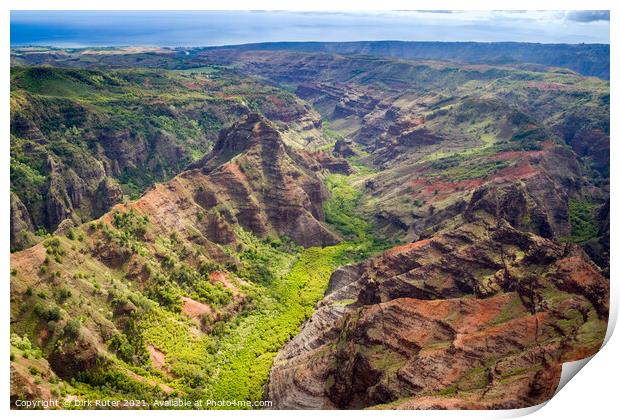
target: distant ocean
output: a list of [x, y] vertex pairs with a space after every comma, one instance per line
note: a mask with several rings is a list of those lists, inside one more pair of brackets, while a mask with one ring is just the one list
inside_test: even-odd
[[524, 42], [609, 43], [609, 20], [598, 20], [585, 23], [573, 24], [564, 12], [530, 12], [518, 14], [493, 11], [481, 16], [479, 12], [462, 12], [442, 13], [413, 11], [405, 12], [377, 12], [373, 13], [339, 12], [185, 11], [11, 11], [11, 46], [38, 45], [63, 47], [112, 46], [206, 46], [278, 41], [349, 41], [372, 40], [451, 41], [520, 41]]

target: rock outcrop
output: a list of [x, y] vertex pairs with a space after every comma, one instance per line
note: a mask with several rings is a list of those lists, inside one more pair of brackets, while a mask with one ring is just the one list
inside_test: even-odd
[[353, 168], [345, 158], [340, 157], [321, 151], [310, 152], [300, 151], [300, 155], [309, 157], [310, 162], [316, 162], [320, 165], [317, 169], [324, 169], [333, 173], [348, 175], [354, 172]]
[[333, 152], [334, 154], [343, 158], [354, 157], [356, 154], [352, 147], [352, 141], [343, 139], [338, 139], [334, 146]]
[[[182, 77], [148, 71], [133, 71], [131, 75], [123, 72], [47, 67], [14, 67], [11, 80], [11, 154], [13, 165], [11, 176], [12, 190], [17, 194], [28, 213], [35, 230], [43, 229], [52, 233], [64, 219], [70, 218], [79, 224], [99, 217], [124, 198], [123, 193], [133, 200], [155, 183], [168, 181], [183, 170], [198, 157], [209, 151], [222, 127], [251, 112], [243, 97], [246, 93], [263, 115], [275, 122], [286, 143], [302, 147], [314, 142], [324, 141], [320, 128], [320, 115], [302, 101], [290, 94], [232, 72], [220, 75], [230, 82], [223, 85], [212, 83], [208, 77], [189, 75]], [[148, 92], [148, 98], [126, 101], [123, 97], [136, 89]], [[235, 96], [224, 92], [233, 80], [243, 80]], [[12, 249], [22, 249], [33, 241], [12, 240]], [[178, 100], [169, 98], [170, 88], [177, 93]], [[184, 94], [197, 99], [186, 102]], [[21, 224], [15, 224], [16, 234], [21, 230]], [[101, 100], [95, 105], [92, 101], [95, 96]], [[26, 230], [21, 236], [29, 236]]]
[[561, 371], [561, 363], [586, 357], [597, 351], [604, 337], [608, 312], [609, 284], [582, 249], [573, 245], [555, 243], [538, 235], [519, 231], [490, 208], [479, 213], [476, 219], [453, 230], [391, 249], [366, 262], [334, 271], [325, 297], [310, 320], [305, 323], [300, 333], [278, 353], [271, 372], [268, 393], [277, 408], [367, 408], [371, 407], [410, 408], [515, 408], [535, 405], [553, 396]]
[[[39, 244], [11, 255], [11, 325], [17, 336], [12, 345], [12, 397], [47, 398], [60, 380], [86, 381], [106, 392], [134, 393], [141, 382], [150, 397], [199, 392], [241, 399], [271, 399], [277, 408], [502, 409], [537, 405], [554, 395], [563, 363], [595, 354], [605, 334], [609, 312], [609, 100], [607, 83], [543, 68], [396, 60], [373, 56], [223, 49], [170, 50], [165, 53], [129, 54], [88, 54], [84, 51], [21, 55], [18, 63], [55, 63], [61, 67], [87, 66], [92, 68], [14, 67], [11, 82], [11, 243], [16, 249], [32, 245], [41, 226], [55, 233]], [[325, 224], [324, 203], [329, 196], [322, 179], [329, 172], [355, 176], [333, 178], [335, 199], [329, 203], [329, 220], [350, 242], [326, 249], [299, 248], [332, 245], [342, 239]], [[97, 66], [140, 66], [130, 71], [96, 70]], [[402, 244], [369, 258], [390, 239]], [[258, 314], [288, 325], [256, 322]], [[324, 298], [310, 311], [331, 275]], [[189, 71], [150, 71], [144, 67], [184, 69]], [[26, 352], [24, 336], [38, 351]], [[290, 339], [303, 319], [307, 319], [298, 335]], [[324, 147], [337, 137], [333, 150]]]
[[324, 246], [336, 243], [339, 238], [324, 225], [323, 201], [327, 198], [327, 190], [312, 169], [307, 157], [303, 157], [286, 145], [277, 130], [265, 119], [257, 114], [250, 114], [221, 132], [213, 151], [166, 184], [156, 185], [141, 198], [128, 206], [146, 215], [163, 231], [189, 236], [194, 235], [196, 226], [207, 240], [216, 243], [229, 243], [234, 240], [234, 227], [239, 226], [262, 238], [287, 236], [302, 246]]
[[10, 238], [11, 248], [25, 248], [33, 243], [32, 238], [34, 231], [34, 227], [27, 209], [15, 193], [11, 192], [10, 199]]
[[[256, 244], [297, 250], [299, 244], [304, 247], [333, 245], [341, 239], [324, 225], [323, 203], [328, 193], [316, 171], [321, 165], [309, 156], [297, 153], [284, 143], [281, 135], [268, 120], [256, 114], [250, 114], [222, 132], [212, 152], [192, 168], [163, 184], [157, 184], [136, 201], [119, 204], [92, 223], [77, 225], [59, 205], [58, 218], [64, 216], [53, 236], [30, 248], [11, 254], [12, 320], [17, 325], [24, 325], [26, 319], [38, 320], [17, 331], [31, 338], [32, 343], [43, 350], [41, 359], [62, 380], [91, 378], [119, 367], [112, 354], [140, 365], [146, 362], [143, 349], [149, 349], [154, 357], [153, 367], [167, 375], [176, 374], [166, 364], [163, 349], [145, 346], [136, 325], [144, 316], [160, 307], [171, 307], [175, 324], [180, 311], [192, 319], [188, 333], [201, 337], [245, 311], [252, 311], [255, 303], [247, 296], [260, 286], [260, 274], [269, 281], [275, 274], [263, 271], [252, 252]], [[33, 395], [50, 389], [49, 384], [40, 389], [22, 376], [26, 370], [14, 366], [14, 395]], [[115, 200], [117, 183], [106, 177], [98, 187], [101, 200]], [[16, 197], [12, 205], [14, 222], [27, 224], [27, 214]], [[167, 393], [173, 392], [168, 385], [122, 369], [120, 373], [141, 382], [156, 383]], [[58, 202], [67, 203], [72, 191], [59, 187]], [[111, 272], [121, 273], [128, 283], [119, 288]], [[121, 341], [127, 334], [136, 344]], [[53, 167], [54, 173], [63, 173], [59, 167]], [[70, 300], [76, 307], [66, 306]]]

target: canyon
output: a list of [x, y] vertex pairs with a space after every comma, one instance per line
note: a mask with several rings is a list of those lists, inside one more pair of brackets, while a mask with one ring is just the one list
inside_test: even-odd
[[11, 50], [11, 398], [87, 398], [272, 400], [274, 409], [497, 409], [535, 406], [553, 397], [564, 363], [594, 355], [603, 343], [609, 310], [609, 85], [600, 62], [596, 77], [579, 74], [589, 50], [562, 68], [510, 60], [495, 63], [484, 54], [457, 61], [430, 55], [430, 45], [415, 51], [383, 45], [301, 45], [168, 49], [158, 52], [123, 49], [49, 49], [28, 46]]

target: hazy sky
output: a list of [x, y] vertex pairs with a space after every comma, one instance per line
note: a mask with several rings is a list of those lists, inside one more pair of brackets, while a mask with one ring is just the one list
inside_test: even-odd
[[237, 44], [272, 41], [346, 41], [371, 40], [450, 41], [519, 41], [553, 43], [609, 43], [609, 11], [421, 11], [343, 12], [181, 11], [11, 11], [11, 45], [44, 45], [66, 47], [138, 45], [161, 46], [201, 46]]

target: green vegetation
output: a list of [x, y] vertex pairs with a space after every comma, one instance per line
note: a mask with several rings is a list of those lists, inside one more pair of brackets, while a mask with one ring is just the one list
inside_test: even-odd
[[[150, 220], [133, 210], [111, 213], [110, 224], [95, 221], [85, 228], [89, 235], [82, 241], [104, 239], [109, 248], [128, 253], [145, 262], [150, 280], [143, 288], [135, 288], [127, 277], [88, 258], [80, 268], [66, 265], [76, 251], [66, 249], [84, 232], [77, 228], [65, 237], [52, 236], [44, 242], [48, 259], [45, 276], [52, 272], [59, 283], [53, 290], [29, 288], [26, 296], [33, 301], [32, 323], [21, 323], [19, 331], [30, 337], [37, 336], [38, 320], [44, 320], [54, 338], [44, 349], [45, 354], [65, 340], [73, 341], [84, 334], [84, 328], [99, 332], [102, 325], [112, 329], [105, 343], [110, 353], [102, 368], [79, 373], [71, 383], [72, 392], [92, 398], [143, 398], [149, 401], [162, 397], [162, 387], [197, 398], [256, 400], [263, 399], [263, 388], [276, 353], [284, 344], [298, 333], [301, 323], [312, 315], [314, 305], [321, 299], [333, 270], [343, 264], [363, 258], [387, 244], [371, 240], [371, 226], [352, 216], [345, 223], [354, 227], [350, 241], [326, 248], [301, 248], [285, 237], [260, 239], [240, 228], [236, 228], [237, 244], [224, 249], [241, 264], [225, 266], [206, 260], [197, 265], [186, 260], [200, 257], [174, 234], [169, 238], [158, 238], [155, 243], [157, 258], [144, 240], [152, 234]], [[232, 290], [208, 279], [215, 270], [234, 280], [244, 299], [237, 312], [225, 309], [234, 304]], [[191, 319], [181, 311], [181, 297], [188, 297], [209, 306], [213, 312], [200, 319]], [[149, 346], [165, 354], [165, 369], [157, 368], [149, 362]], [[340, 190], [333, 185], [334, 196], [345, 196], [352, 191]], [[351, 207], [335, 208], [334, 213], [348, 211]], [[26, 317], [29, 309], [25, 306], [20, 311]], [[59, 262], [55, 260], [56, 255], [64, 258]]]
[[513, 163], [509, 161], [498, 161], [478, 162], [474, 161], [470, 163], [462, 162], [462, 160], [455, 157], [444, 158], [431, 164], [431, 167], [445, 170], [427, 175], [430, 177], [439, 177], [454, 182], [462, 181], [472, 179], [483, 178], [489, 174], [507, 167]]
[[139, 215], [131, 208], [128, 212], [114, 212], [112, 215], [112, 225], [123, 232], [127, 237], [136, 238], [142, 238], [146, 231], [146, 227], [148, 223], [148, 217]]
[[273, 358], [284, 343], [296, 335], [301, 323], [311, 316], [314, 305], [322, 296], [334, 268], [372, 252], [367, 247], [372, 243], [345, 243], [331, 247], [302, 249], [287, 240], [260, 240], [248, 232], [238, 229], [237, 233], [243, 244], [242, 250], [237, 253], [243, 263], [242, 267], [236, 270], [238, 275], [249, 282], [241, 287], [248, 303], [240, 314], [229, 320], [216, 323], [210, 335], [201, 338], [190, 334], [191, 327], [180, 317], [175, 319], [165, 314], [164, 308], [152, 308], [140, 318], [139, 325], [145, 340], [165, 352], [171, 370], [186, 387], [200, 389], [201, 396], [217, 399], [257, 400], [262, 398], [263, 386], [267, 379]]
[[[217, 321], [210, 335], [200, 338], [192, 336], [182, 318], [162, 322], [161, 309], [153, 309], [138, 323], [144, 332], [144, 339], [166, 353], [173, 372], [186, 380], [191, 378], [186, 385], [200, 388], [203, 396], [215, 399], [260, 400], [273, 358], [279, 349], [298, 332], [300, 324], [311, 316], [314, 305], [322, 296], [332, 271], [340, 265], [365, 258], [372, 253], [387, 247], [390, 243], [373, 235], [373, 226], [358, 215], [357, 205], [360, 195], [345, 176], [331, 174], [326, 181], [332, 196], [325, 205], [327, 221], [349, 240], [333, 247], [302, 249], [286, 238], [261, 240], [237, 226], [235, 233], [242, 245], [228, 251], [243, 263], [240, 267], [229, 268], [248, 283], [240, 288], [246, 296], [246, 305], [240, 314], [228, 320]], [[203, 272], [216, 268], [222, 271], [222, 267], [207, 266]], [[171, 284], [183, 283], [178, 277]], [[212, 298], [203, 301], [218, 302]]]
[[548, 138], [549, 138], [549, 134], [545, 132], [545, 130], [537, 127], [537, 128], [530, 129], [522, 131], [512, 136], [511, 140], [519, 143], [519, 148], [522, 150], [541, 150], [542, 148], [540, 142]]
[[[300, 101], [291, 93], [219, 66], [173, 71], [133, 68], [112, 70], [46, 67], [11, 67], [11, 190], [27, 209], [37, 229], [55, 230], [59, 221], [50, 221], [46, 214], [46, 201], [52, 196], [64, 202], [64, 187], [83, 182], [90, 189], [74, 207], [73, 219], [84, 221], [97, 217], [109, 207], [96, 187], [102, 180], [103, 172], [89, 169], [113, 165], [114, 183], [118, 183], [126, 198], [137, 199], [150, 185], [167, 180], [210, 151], [221, 128], [238, 118], [238, 108], [247, 105], [278, 123], [279, 115], [303, 111]], [[35, 242], [38, 238], [32, 235], [19, 239], [18, 249]], [[57, 169], [51, 183], [52, 161]], [[96, 199], [86, 198], [92, 194]]]
[[12, 347], [14, 347], [22, 352], [22, 356], [26, 358], [30, 358], [37, 359], [42, 357], [42, 353], [40, 349], [32, 345], [31, 341], [26, 337], [22, 337], [12, 332], [10, 339], [10, 343]]
[[[75, 392], [93, 400], [112, 400], [125, 399], [150, 401], [156, 398], [164, 398], [165, 394], [160, 388], [154, 385], [149, 385], [142, 382], [131, 377], [125, 372], [114, 369], [108, 366], [104, 366], [96, 370], [79, 373], [75, 379], [71, 382]], [[134, 408], [145, 408], [142, 406], [138, 405]]]
[[244, 245], [242, 249], [236, 253], [243, 264], [237, 271], [237, 275], [252, 282], [268, 286], [273, 279], [284, 276], [290, 269], [293, 262], [294, 256], [304, 249], [294, 244], [290, 239], [286, 238], [275, 240], [261, 241], [250, 233], [240, 228], [235, 229], [236, 236], [242, 240]]
[[[72, 392], [92, 398], [141, 397], [150, 400], [160, 397], [162, 387], [197, 398], [262, 400], [264, 386], [277, 350], [298, 333], [301, 323], [312, 315], [314, 305], [321, 299], [332, 272], [338, 266], [364, 258], [392, 244], [376, 236], [373, 225], [361, 217], [358, 210], [360, 194], [353, 185], [369, 172], [365, 170], [351, 176], [329, 175], [327, 184], [332, 194], [325, 207], [329, 224], [347, 239], [337, 246], [304, 249], [285, 237], [260, 239], [239, 227], [235, 227], [236, 243], [221, 249], [239, 263], [219, 264], [207, 259], [200, 248], [174, 234], [167, 238], [156, 235], [148, 218], [134, 210], [112, 212], [108, 223], [100, 221], [69, 231], [66, 237], [52, 236], [44, 241], [47, 257], [42, 276], [53, 275], [58, 283], [53, 290], [30, 288], [29, 298], [35, 303], [30, 324], [20, 324], [19, 331], [31, 337], [37, 336], [38, 320], [44, 320], [57, 343], [88, 336], [84, 331], [101, 331], [101, 325], [106, 325], [105, 344], [110, 354], [101, 369], [80, 373], [71, 384]], [[100, 242], [121, 258], [133, 258], [134, 271], [109, 268], [89, 258], [79, 268], [67, 265], [79, 248]], [[210, 309], [194, 319], [183, 312], [183, 300], [188, 298]], [[210, 278], [216, 271], [233, 282], [237, 292]], [[165, 367], [156, 367], [149, 352], [156, 351], [165, 354]], [[55, 345], [53, 339], [44, 350], [49, 352]], [[29, 308], [22, 308], [22, 316], [28, 317]], [[144, 275], [148, 276], [138, 284], [133, 282]], [[234, 293], [240, 293], [244, 298], [239, 302]]]
[[326, 201], [324, 206], [326, 221], [345, 237], [349, 239], [365, 239], [370, 229], [369, 223], [356, 215], [363, 194], [351, 184], [350, 177], [338, 174], [330, 174], [326, 179], [326, 185], [330, 193], [330, 198]]
[[81, 322], [77, 319], [70, 319], [65, 325], [64, 330], [63, 330], [66, 337], [70, 339], [75, 339], [79, 336], [81, 327]]
[[322, 125], [323, 131], [330, 139], [337, 140], [342, 138], [342, 137], [339, 133], [334, 130], [330, 128], [330, 124], [329, 120], [322, 120]]
[[61, 317], [61, 309], [56, 305], [52, 303], [45, 304], [38, 302], [34, 307], [34, 313], [40, 318], [47, 321], [58, 321]]
[[347, 243], [325, 248], [310, 248], [303, 251], [296, 260], [288, 274], [273, 281], [269, 288], [262, 293], [255, 294], [257, 311], [242, 319], [234, 328], [223, 334], [218, 343], [218, 357], [214, 360], [218, 374], [211, 378], [206, 389], [206, 396], [216, 399], [258, 400], [262, 398], [263, 386], [267, 379], [273, 358], [282, 345], [296, 334], [302, 321], [310, 317], [313, 307], [322, 296], [332, 271], [342, 263], [351, 247]]
[[[331, 197], [324, 203], [326, 224], [344, 240], [336, 246], [303, 248], [286, 237], [258, 237], [232, 222], [235, 240], [224, 245], [207, 240], [203, 230], [216, 212], [229, 223], [235, 217], [225, 200], [213, 209], [196, 212], [197, 225], [170, 232], [136, 210], [115, 210], [95, 222], [69, 229], [65, 235], [55, 235], [48, 198], [53, 198], [54, 209], [65, 218], [63, 203], [84, 185], [90, 187], [69, 215], [77, 222], [100, 217], [110, 205], [101, 201], [103, 181], [120, 186], [126, 198], [136, 198], [156, 182], [165, 181], [211, 150], [218, 131], [248, 109], [262, 113], [277, 125], [287, 125], [287, 135], [294, 135], [295, 115], [306, 115], [308, 105], [296, 98], [294, 83], [281, 88], [243, 74], [242, 66], [185, 67], [199, 63], [138, 53], [141, 68], [99, 70], [45, 67], [12, 67], [11, 73], [11, 193], [28, 208], [36, 233], [27, 242], [43, 241], [26, 262], [11, 270], [11, 361], [22, 364], [40, 382], [45, 375], [44, 359], [79, 349], [81, 356], [97, 355], [93, 364], [84, 369], [77, 367], [70, 384], [61, 382], [50, 389], [55, 394], [101, 399], [129, 398], [149, 401], [162, 398], [261, 400], [275, 355], [311, 316], [337, 266], [366, 259], [398, 242], [381, 236], [371, 217], [363, 213], [373, 206], [405, 229], [428, 212], [440, 220], [444, 207], [434, 207], [458, 196], [440, 184], [481, 178], [514, 164], [519, 157], [499, 159], [497, 152], [542, 149], [542, 140], [562, 141], [541, 127], [552, 125], [559, 131], [576, 131], [564, 126], [568, 117], [538, 107], [523, 86], [525, 81], [552, 80], [539, 72], [484, 66], [436, 68], [368, 57], [355, 58], [360, 66], [347, 68], [345, 79], [362, 84], [369, 99], [387, 103], [388, 96], [373, 98], [373, 89], [404, 94], [383, 121], [375, 111], [366, 118], [352, 115], [332, 124], [324, 119], [322, 130], [330, 142], [314, 149], [329, 153], [337, 139], [368, 129], [386, 129], [385, 147], [396, 154], [376, 157], [354, 142], [355, 156], [347, 159], [356, 172], [349, 176], [321, 172]], [[569, 309], [554, 327], [595, 346], [607, 326], [595, 313]], [[596, 236], [595, 203], [571, 199], [568, 207], [572, 232], [569, 240], [580, 244]], [[487, 387], [489, 364], [472, 369], [436, 395], [450, 396]], [[393, 376], [406, 360], [378, 345], [366, 348], [372, 368]], [[515, 293], [488, 325], [499, 325], [529, 312]], [[571, 295], [554, 287], [541, 291], [545, 304], [568, 300]], [[432, 134], [411, 145], [398, 135], [412, 128]], [[495, 268], [475, 273], [485, 279], [481, 285], [498, 288]], [[588, 107], [595, 99], [574, 90], [566, 97]], [[407, 109], [408, 93], [419, 99], [439, 101]], [[448, 350], [452, 341], [436, 341], [420, 350]], [[416, 178], [430, 178], [428, 191], [413, 191]], [[513, 108], [540, 109], [542, 123]], [[392, 217], [391, 210], [406, 204], [404, 222]], [[392, 111], [399, 126], [374, 128], [374, 117], [389, 126]], [[554, 81], [575, 83], [572, 76], [552, 75]], [[413, 124], [399, 118], [420, 112]], [[443, 229], [448, 230], [462, 221], [453, 217]], [[316, 124], [305, 126], [304, 135], [315, 132]], [[249, 178], [257, 168], [241, 167]], [[344, 307], [354, 301], [349, 298], [335, 303]], [[372, 197], [362, 198], [364, 189], [372, 190]], [[366, 165], [372, 160], [384, 173]], [[134, 57], [118, 57], [135, 65]], [[588, 127], [606, 133], [609, 127]], [[582, 81], [592, 85], [603, 91], [600, 83]], [[577, 116], [575, 126], [587, 126]], [[397, 188], [385, 195], [385, 185]], [[102, 180], [100, 172], [116, 178]]]
[[518, 295], [515, 294], [513, 298], [509, 303], [502, 307], [500, 314], [493, 319], [489, 324], [492, 325], [498, 325], [509, 321], [525, 314], [527, 311]]
[[360, 211], [362, 194], [358, 186], [363, 183], [367, 176], [372, 174], [372, 170], [361, 162], [357, 156], [349, 159], [356, 172], [350, 175], [330, 174], [325, 178], [325, 183], [330, 193], [330, 197], [324, 202], [325, 219], [328, 224], [348, 241], [356, 246], [357, 256], [360, 260], [399, 243], [398, 239], [387, 239], [377, 232], [376, 226], [365, 217]]
[[569, 218], [571, 225], [571, 236], [567, 238], [570, 242], [579, 243], [585, 242], [597, 236], [598, 232], [598, 228], [594, 220], [594, 213], [596, 206], [595, 204], [574, 199], [569, 199]]

